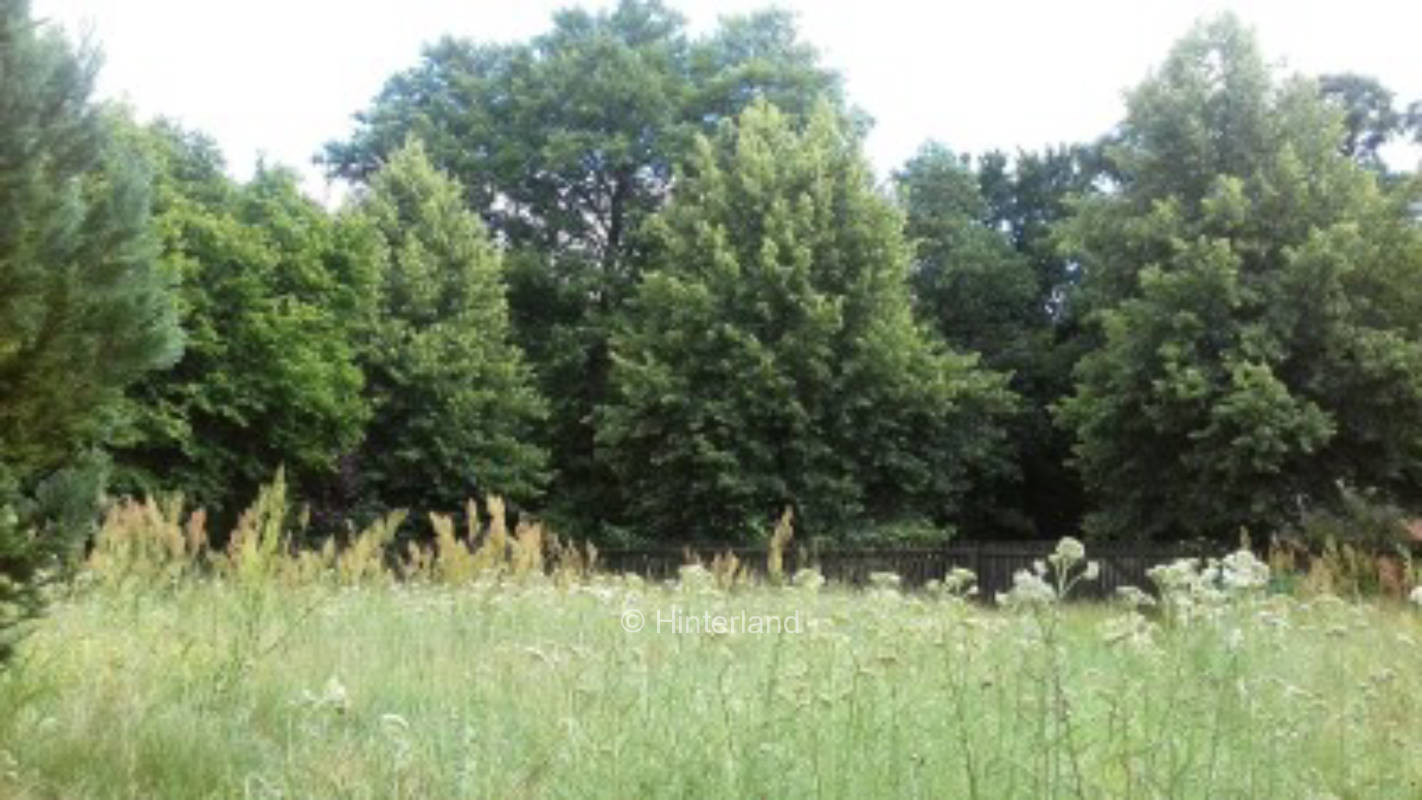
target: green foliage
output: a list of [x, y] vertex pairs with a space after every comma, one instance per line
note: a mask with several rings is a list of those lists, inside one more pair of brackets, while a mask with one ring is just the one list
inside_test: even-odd
[[1230, 16], [1201, 27], [1175, 47], [1161, 71], [1129, 95], [1129, 115], [1109, 152], [1120, 191], [1086, 200], [1063, 230], [1063, 243], [1084, 263], [1084, 299], [1100, 325], [1105, 344], [1080, 362], [1077, 393], [1062, 404], [1061, 419], [1078, 435], [1077, 460], [1102, 509], [1087, 522], [1092, 531], [1109, 535], [1235, 537], [1242, 526], [1263, 533], [1294, 519], [1302, 505], [1327, 506], [1339, 501], [1339, 483], [1375, 487], [1398, 502], [1417, 503], [1422, 450], [1422, 232], [1404, 212], [1415, 186], [1385, 194], [1371, 174], [1340, 152], [1342, 117], [1309, 80], [1276, 81], [1257, 52], [1252, 36]]
[[760, 104], [743, 113], [738, 127], [724, 126], [715, 140], [702, 140], [669, 208], [651, 227], [657, 269], [645, 280], [613, 345], [613, 399], [598, 411], [600, 450], [625, 489], [628, 514], [643, 537], [672, 539], [757, 538], [781, 509], [792, 506], [802, 531], [812, 536], [837, 535], [857, 522], [923, 513], [945, 522], [977, 471], [992, 465], [1001, 445], [1000, 416], [1013, 405], [1003, 376], [978, 368], [975, 357], [946, 352], [913, 322], [906, 282], [909, 257], [897, 211], [874, 191], [867, 167], [827, 106], [814, 115], [803, 133], [774, 108]]
[[921, 317], [937, 328], [953, 347], [982, 354], [986, 366], [1012, 373], [1011, 387], [1025, 398], [1019, 414], [1011, 421], [1010, 434], [1016, 469], [1010, 480], [982, 484], [968, 505], [974, 513], [966, 522], [968, 535], [1038, 535], [1076, 529], [1082, 503], [1079, 479], [1064, 466], [1071, 440], [1054, 426], [1047, 408], [1070, 390], [1070, 371], [1082, 348], [1068, 302], [1076, 278], [1051, 242], [1051, 224], [1067, 216], [1066, 196], [1090, 190], [1092, 173], [1085, 150], [1064, 148], [1040, 154], [1022, 153], [1012, 164], [1000, 153], [990, 153], [974, 163], [938, 144], [930, 142], [895, 175], [895, 181], [906, 216], [906, 234], [916, 247], [910, 281]]
[[516, 338], [535, 369], [552, 415], [543, 435], [556, 473], [552, 492], [555, 514], [566, 527], [592, 531], [618, 490], [595, 456], [593, 411], [606, 392], [609, 334], [644, 272], [644, 244], [636, 233], [667, 197], [675, 167], [686, 154], [696, 131], [710, 131], [760, 97], [803, 116], [823, 94], [843, 106], [839, 77], [821, 66], [814, 50], [798, 40], [791, 15], [782, 11], [727, 18], [709, 37], [689, 39], [684, 18], [656, 0], [625, 0], [597, 14], [578, 9], [558, 12], [549, 31], [527, 42], [498, 47], [447, 38], [427, 48], [421, 64], [390, 79], [371, 107], [357, 116], [360, 125], [349, 141], [328, 144], [323, 159], [332, 175], [367, 180], [412, 133], [424, 141], [432, 163], [463, 185], [467, 203], [508, 246], [511, 317]]
[[1413, 537], [1409, 524], [1412, 520], [1405, 509], [1380, 497], [1378, 490], [1362, 491], [1340, 485], [1339, 502], [1330, 507], [1306, 510], [1301, 516], [1299, 523], [1289, 534], [1311, 551], [1343, 544], [1362, 548], [1369, 553], [1390, 555]]
[[237, 185], [223, 174], [220, 156], [209, 141], [162, 122], [128, 133], [141, 144], [155, 172], [155, 223], [165, 266], [178, 278], [182, 323], [188, 334], [188, 350], [170, 371], [149, 376], [129, 392], [141, 413], [118, 456], [127, 488], [180, 490], [193, 502], [232, 518], [241, 502], [279, 466], [286, 464], [297, 486], [312, 486], [334, 473], [339, 458], [357, 445], [370, 413], [352, 339], [371, 317], [376, 243], [370, 232], [334, 219], [300, 193], [293, 173], [262, 167], [248, 185]]
[[113, 134], [110, 116], [89, 101], [97, 60], [31, 18], [27, 1], [0, 2], [0, 661], [8, 657], [16, 624], [40, 609], [40, 583], [58, 572], [68, 548], [90, 531], [103, 484], [104, 458], [94, 450], [109, 440], [121, 419], [123, 387], [147, 371], [173, 361], [181, 345], [166, 280], [154, 261], [154, 247], [148, 232], [149, 199], [145, 177]]
[[585, 276], [601, 288], [629, 290], [626, 257], [635, 243], [628, 237], [665, 196], [675, 166], [696, 130], [710, 130], [761, 96], [804, 114], [822, 93], [839, 98], [839, 77], [819, 67], [816, 52], [797, 40], [791, 17], [780, 11], [728, 18], [713, 36], [689, 42], [684, 18], [656, 0], [623, 0], [607, 13], [570, 9], [555, 14], [552, 29], [530, 41], [508, 46], [490, 46], [446, 38], [426, 49], [421, 64], [390, 79], [370, 109], [356, 116], [360, 125], [350, 141], [328, 143], [322, 160], [333, 175], [366, 180], [414, 133], [425, 143], [433, 163], [463, 185], [470, 207], [484, 215], [492, 230], [515, 246], [532, 246], [547, 258], [588, 260], [609, 274]]
[[392, 156], [354, 208], [355, 221], [375, 231], [383, 245], [374, 321], [362, 344], [360, 360], [368, 379], [367, 392], [374, 412], [357, 462], [363, 498], [390, 507], [429, 509], [458, 508], [466, 497], [495, 493], [522, 500], [534, 498], [543, 484], [546, 454], [534, 444], [537, 423], [547, 414], [520, 352], [511, 342], [500, 260], [478, 217], [464, 207], [458, 185], [430, 165], [422, 145], [414, 140]]
[[1394, 106], [1394, 94], [1375, 78], [1351, 73], [1321, 75], [1318, 81], [1320, 92], [1343, 111], [1345, 136], [1340, 145], [1340, 151], [1360, 164], [1381, 173], [1386, 171], [1386, 165], [1381, 158], [1380, 148], [1406, 133], [1410, 123], [1408, 117]]
[[906, 211], [905, 235], [917, 246], [910, 281], [922, 315], [933, 323], [953, 346], [982, 353], [988, 367], [1022, 372], [1050, 340], [1046, 298], [1042, 296], [1031, 265], [991, 223], [988, 205], [979, 187], [979, 179], [968, 160], [936, 144], [928, 144], [895, 175]]

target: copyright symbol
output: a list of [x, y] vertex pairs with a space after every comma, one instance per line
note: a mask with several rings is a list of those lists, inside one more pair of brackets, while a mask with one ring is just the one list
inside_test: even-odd
[[643, 612], [637, 609], [627, 609], [621, 614], [620, 623], [625, 632], [630, 633], [636, 633], [641, 631], [645, 625], [645, 618]]

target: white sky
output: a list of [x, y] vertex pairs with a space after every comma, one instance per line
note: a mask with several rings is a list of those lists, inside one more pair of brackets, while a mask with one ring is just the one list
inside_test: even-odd
[[[1267, 57], [1309, 74], [1347, 70], [1374, 75], [1397, 93], [1401, 105], [1422, 97], [1422, 60], [1416, 48], [1422, 25], [1422, 4], [1413, 0], [1234, 0], [1037, 0], [850, 0], [782, 0], [777, 4], [798, 11], [802, 35], [846, 76], [849, 97], [877, 120], [867, 148], [881, 176], [903, 162], [925, 139], [938, 138], [959, 151], [1026, 148], [1093, 138], [1120, 119], [1122, 90], [1139, 82], [1196, 19], [1230, 7], [1257, 30]], [[352, 113], [365, 107], [390, 74], [417, 63], [420, 45], [445, 33], [491, 41], [521, 40], [547, 29], [551, 13], [571, 0], [32, 0], [33, 15], [91, 35], [106, 54], [99, 95], [127, 99], [143, 117], [164, 114], [216, 137], [236, 177], [248, 177], [259, 153], [304, 172], [309, 193], [328, 202], [333, 197], [310, 160], [324, 142], [350, 134]], [[710, 29], [719, 15], [765, 7], [766, 0], [667, 0], [686, 15], [697, 32]], [[1393, 163], [1411, 167], [1420, 158], [1416, 147], [1390, 153]], [[610, 3], [589, 0], [580, 4], [597, 9]]]

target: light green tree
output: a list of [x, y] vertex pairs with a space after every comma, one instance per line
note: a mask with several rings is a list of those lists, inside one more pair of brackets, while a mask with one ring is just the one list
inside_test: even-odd
[[373, 412], [358, 465], [363, 489], [385, 505], [430, 510], [462, 508], [464, 500], [492, 493], [522, 501], [536, 497], [546, 479], [546, 453], [535, 444], [538, 424], [546, 417], [546, 407], [532, 385], [532, 376], [510, 334], [500, 258], [477, 215], [465, 208], [459, 184], [432, 166], [422, 145], [414, 139], [392, 155], [355, 206], [355, 216], [378, 234], [382, 248], [374, 322], [360, 353]]
[[633, 533], [646, 539], [756, 539], [787, 505], [796, 510], [797, 528], [812, 536], [848, 536], [866, 526], [915, 518], [950, 524], [965, 488], [999, 463], [1003, 416], [1014, 403], [1003, 376], [977, 367], [976, 357], [951, 353], [913, 320], [907, 284], [909, 255], [897, 209], [875, 191], [868, 167], [828, 106], [819, 109], [800, 133], [791, 118], [761, 103], [710, 139], [701, 139], [668, 209], [650, 225], [653, 270], [642, 285], [613, 344], [613, 395], [599, 410], [599, 451], [621, 482]]
[[296, 487], [312, 497], [333, 478], [341, 458], [358, 444], [371, 411], [362, 395], [364, 380], [356, 358], [354, 337], [371, 316], [377, 243], [373, 236], [337, 221], [301, 193], [292, 172], [261, 166], [252, 181], [240, 186], [225, 175], [220, 154], [210, 140], [161, 121], [147, 128], [128, 127], [128, 136], [142, 151], [154, 170], [154, 226], [165, 266], [177, 278], [181, 320], [189, 342], [182, 359], [167, 371], [151, 374], [129, 390], [137, 413], [132, 430], [117, 455], [122, 487], [132, 491], [178, 490], [216, 515], [214, 529], [221, 530], [283, 464]]

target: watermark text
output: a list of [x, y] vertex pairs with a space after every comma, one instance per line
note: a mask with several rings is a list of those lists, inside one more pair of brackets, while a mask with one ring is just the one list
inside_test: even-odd
[[801, 634], [804, 628], [799, 610], [783, 614], [760, 614], [743, 611], [731, 613], [693, 612], [676, 605], [647, 611], [635, 608], [624, 609], [620, 619], [622, 628], [628, 633], [637, 633], [647, 630], [652, 632], [682, 635], [713, 634], [717, 635], [738, 634]]

